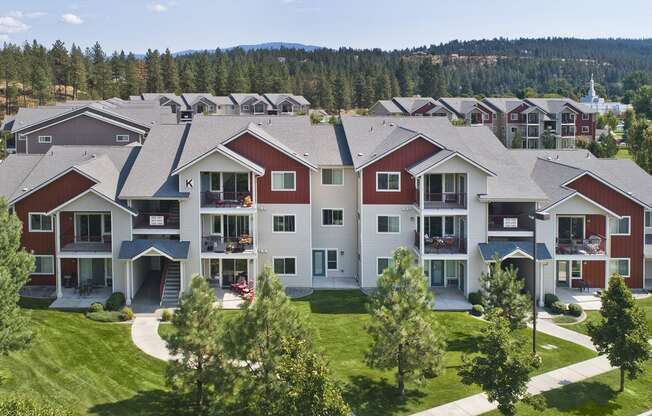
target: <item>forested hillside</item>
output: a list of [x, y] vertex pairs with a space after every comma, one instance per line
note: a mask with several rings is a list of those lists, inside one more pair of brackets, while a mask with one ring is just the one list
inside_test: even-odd
[[[652, 40], [590, 39], [547, 38], [541, 39], [454, 41], [443, 44], [398, 51], [339, 49], [320, 49], [309, 51], [293, 49], [219, 50], [174, 56], [168, 51], [149, 50], [141, 60], [131, 53], [104, 51], [99, 43], [85, 50], [59, 41], [52, 45], [31, 44], [19, 45], [5, 44], [0, 53], [0, 102], [10, 114], [20, 105], [31, 105], [69, 98], [107, 98], [113, 96], [126, 97], [144, 92], [209, 92], [220, 95], [236, 92], [291, 92], [304, 95], [314, 106], [333, 110], [338, 108], [367, 107], [376, 100], [393, 96], [418, 94], [437, 97], [445, 95], [487, 96], [492, 95], [534, 96], [555, 94], [577, 98], [586, 91], [591, 73], [595, 76], [598, 93], [612, 99], [629, 98], [628, 91], [648, 82], [652, 74]], [[636, 76], [625, 79], [636, 70]]]

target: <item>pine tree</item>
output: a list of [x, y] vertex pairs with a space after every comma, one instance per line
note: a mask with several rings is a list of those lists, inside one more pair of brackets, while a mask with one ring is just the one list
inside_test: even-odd
[[332, 88], [330, 78], [327, 74], [322, 74], [319, 79], [318, 88], [319, 106], [323, 109], [328, 111], [332, 111], [334, 104], [334, 100]]
[[512, 137], [511, 146], [512, 149], [522, 149], [523, 147], [523, 138], [519, 130], [517, 130]]
[[372, 339], [372, 345], [366, 356], [367, 365], [383, 370], [395, 369], [399, 395], [403, 397], [405, 393], [405, 381], [412, 380], [418, 382], [426, 378], [432, 378], [440, 373], [445, 349], [445, 342], [440, 329], [436, 323], [431, 321], [431, 309], [432, 295], [428, 289], [422, 268], [413, 264], [414, 259], [408, 248], [398, 248], [393, 255], [393, 260], [378, 281], [378, 290], [370, 299], [370, 321], [367, 330]]
[[126, 98], [133, 95], [139, 95], [141, 91], [140, 90], [141, 81], [139, 77], [138, 67], [136, 59], [133, 53], [129, 53], [126, 59], [125, 74], [125, 81], [124, 86], [125, 90], [122, 94], [123, 98]]
[[214, 72], [215, 72], [213, 89], [215, 94], [219, 96], [224, 96], [228, 95], [228, 76], [226, 64], [224, 57], [220, 54], [218, 54], [214, 66]]
[[148, 49], [145, 55], [145, 65], [147, 74], [145, 86], [146, 92], [155, 93], [162, 92], [163, 86], [161, 71], [160, 55], [158, 50], [154, 50]]
[[396, 73], [396, 77], [398, 82], [400, 95], [403, 96], [413, 96], [413, 81], [410, 75], [408, 70], [407, 65], [403, 59], [400, 59], [398, 68]]
[[522, 400], [540, 409], [540, 403], [527, 393], [527, 386], [530, 371], [540, 366], [541, 362], [540, 357], [532, 354], [526, 347], [525, 338], [517, 337], [511, 330], [509, 321], [495, 311], [489, 314], [489, 325], [484, 327], [478, 349], [479, 355], [463, 355], [463, 364], [459, 372], [462, 382], [467, 385], [476, 384], [482, 388], [490, 401], [497, 402], [499, 411], [504, 415], [510, 416], [516, 414], [515, 406], [518, 401]]
[[[55, 86], [59, 87], [63, 86], [63, 97], [65, 97], [67, 93], [66, 91], [68, 83], [68, 77], [69, 59], [68, 52], [63, 41], [59, 40], [56, 40], [49, 51], [54, 78], [54, 82]], [[58, 94], [61, 91], [57, 90]]]
[[191, 62], [187, 62], [185, 65], [183, 70], [181, 74], [180, 85], [181, 91], [186, 93], [190, 93], [195, 92], [195, 77]]
[[163, 88], [164, 92], [175, 93], [180, 92], [179, 83], [179, 77], [176, 62], [173, 57], [169, 49], [166, 49], [162, 57], [161, 61]]
[[366, 84], [366, 79], [362, 74], [358, 74], [358, 76], [356, 77], [353, 89], [353, 103], [354, 107], [359, 108], [365, 108], [369, 106], [366, 105], [366, 95], [367, 91]]
[[107, 92], [107, 88], [110, 76], [108, 66], [106, 62], [106, 56], [99, 42], [96, 42], [89, 52], [89, 58], [92, 70], [91, 82], [92, 92], [94, 96], [98, 96], [102, 99], [108, 98]]
[[73, 44], [71, 49], [70, 66], [69, 72], [70, 74], [70, 81], [73, 88], [73, 99], [77, 99], [79, 91], [87, 91], [88, 87], [87, 82], [87, 76], [86, 67], [81, 49]]
[[30, 274], [34, 269], [34, 259], [21, 245], [22, 223], [15, 213], [11, 213], [5, 200], [0, 197], [0, 335], [0, 356], [4, 356], [14, 351], [26, 348], [30, 343], [33, 337], [33, 331], [29, 328], [30, 322], [29, 316], [17, 305], [20, 298], [19, 290], [28, 282]]
[[195, 67], [196, 69], [195, 77], [196, 81], [196, 87], [197, 91], [203, 93], [212, 91], [213, 81], [213, 70], [207, 51], [200, 54], [199, 58]]
[[620, 392], [624, 392], [625, 374], [631, 381], [642, 373], [646, 361], [652, 358], [652, 348], [648, 342], [651, 336], [644, 313], [633, 298], [631, 291], [627, 286], [624, 279], [619, 274], [615, 274], [610, 277], [608, 288], [601, 296], [602, 305], [600, 310], [601, 320], [597, 323], [591, 322], [587, 324], [588, 332], [600, 355], [606, 355], [611, 365], [620, 368]]
[[51, 82], [50, 77], [47, 71], [44, 67], [39, 65], [40, 66], [35, 66], [32, 72], [32, 78], [31, 83], [34, 96], [38, 98], [39, 105], [45, 105], [50, 97], [50, 92]]
[[376, 77], [374, 83], [374, 90], [375, 96], [373, 102], [380, 100], [386, 100], [392, 98], [392, 88], [390, 76], [385, 72], [380, 72]]
[[525, 282], [517, 276], [518, 269], [511, 265], [504, 269], [500, 259], [497, 255], [489, 267], [489, 273], [482, 273], [480, 280], [480, 284], [486, 310], [496, 310], [496, 313], [508, 320], [512, 328], [520, 328], [524, 327], [528, 318], [531, 304], [531, 300], [524, 292]]
[[287, 360], [283, 360], [283, 353], [286, 347], [285, 341], [295, 342], [304, 339], [307, 348], [313, 348], [311, 341], [313, 337], [312, 331], [307, 327], [306, 320], [290, 302], [278, 278], [267, 265], [259, 277], [256, 286], [256, 299], [252, 304], [246, 303], [237, 324], [232, 327], [230, 340], [233, 359], [244, 364], [239, 368], [238, 401], [244, 408], [242, 413], [264, 416], [284, 415], [289, 386], [278, 378], [280, 372], [284, 371], [283, 367]]
[[225, 329], [224, 314], [217, 305], [216, 293], [209, 285], [206, 279], [196, 274], [191, 280], [190, 289], [182, 295], [179, 309], [173, 315], [172, 324], [176, 330], [168, 339], [167, 344], [171, 354], [179, 357], [167, 363], [166, 382], [172, 391], [183, 399], [189, 397], [192, 404], [199, 413], [205, 413], [209, 407], [214, 406], [218, 408], [223, 407], [225, 400], [232, 394], [233, 380], [233, 373], [230, 362], [226, 357], [224, 347]]
[[348, 110], [351, 106], [351, 93], [348, 81], [344, 77], [343, 73], [338, 73], [337, 77], [335, 78], [333, 90], [334, 90], [334, 103], [335, 107], [338, 111], [338, 115], [340, 110]]
[[10, 95], [12, 94], [10, 84], [11, 86], [11, 81], [17, 78], [18, 63], [21, 50], [13, 45], [5, 44], [4, 48], [0, 52], [0, 79], [4, 79], [5, 107], [5, 114], [11, 114], [11, 99]]
[[249, 91], [249, 83], [244, 73], [245, 72], [241, 66], [236, 64], [231, 67], [229, 72], [228, 85], [229, 93], [244, 93]]

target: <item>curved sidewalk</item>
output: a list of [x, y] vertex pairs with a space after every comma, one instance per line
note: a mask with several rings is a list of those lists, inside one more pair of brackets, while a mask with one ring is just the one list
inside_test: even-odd
[[131, 328], [131, 334], [134, 344], [142, 351], [151, 356], [164, 361], [168, 361], [174, 358], [169, 352], [167, 348], [166, 343], [158, 334], [159, 319], [155, 316], [136, 316]]

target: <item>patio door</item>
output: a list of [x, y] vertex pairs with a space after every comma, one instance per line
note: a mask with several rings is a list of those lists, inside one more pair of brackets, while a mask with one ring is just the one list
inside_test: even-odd
[[105, 259], [101, 258], [78, 258], [79, 276], [79, 285], [90, 284], [93, 286], [106, 286], [106, 279], [107, 275], [105, 267], [106, 264]]
[[226, 288], [230, 287], [231, 283], [237, 283], [241, 278], [248, 279], [248, 259], [222, 259], [222, 286]]
[[312, 258], [313, 268], [313, 276], [318, 277], [324, 277], [326, 274], [326, 269], [325, 260], [326, 254], [325, 250], [313, 250]]
[[444, 271], [444, 260], [430, 260], [430, 266], [431, 286], [444, 286], [444, 278], [445, 280]]
[[424, 187], [425, 199], [427, 201], [442, 201], [443, 185], [443, 180], [441, 174], [431, 174], [425, 176], [425, 189]]
[[102, 240], [103, 229], [102, 222], [102, 214], [81, 214], [76, 216], [77, 220], [75, 240], [79, 242], [101, 242]]
[[241, 173], [223, 172], [222, 175], [223, 186], [223, 190], [225, 193], [225, 198], [236, 200], [241, 200], [240, 196], [241, 194], [249, 192], [249, 177], [247, 173]]
[[568, 244], [576, 242], [579, 240], [583, 240], [585, 235], [584, 228], [584, 217], [558, 217], [558, 232], [559, 242]]
[[230, 215], [228, 216], [224, 216], [224, 228], [223, 232], [225, 238], [229, 238], [232, 239], [241, 237], [243, 235], [249, 235], [249, 220], [248, 216], [234, 215]]
[[557, 261], [557, 287], [569, 287], [570, 279], [570, 261]]

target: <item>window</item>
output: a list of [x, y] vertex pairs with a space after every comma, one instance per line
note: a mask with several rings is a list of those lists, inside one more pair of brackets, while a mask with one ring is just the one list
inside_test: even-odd
[[455, 230], [454, 223], [454, 217], [448, 216], [449, 217], [444, 217], [444, 222], [445, 226], [444, 227], [444, 231], [445, 235], [454, 235], [454, 228]]
[[211, 172], [210, 175], [210, 190], [213, 192], [217, 192], [221, 191], [221, 173], [219, 172]]
[[652, 211], [645, 211], [644, 221], [645, 223], [645, 227], [652, 227]]
[[377, 258], [377, 275], [382, 275], [385, 270], [386, 269], [390, 267], [393, 263], [393, 259], [388, 257], [380, 257], [382, 258]]
[[589, 120], [590, 117], [588, 113], [582, 113], [582, 120]]
[[115, 136], [116, 142], [122, 143], [131, 141], [130, 140], [130, 136], [127, 134], [119, 134]]
[[322, 226], [343, 226], [343, 209], [322, 209]]
[[610, 231], [611, 235], [630, 235], [630, 216], [625, 216], [620, 219], [614, 218], [610, 218], [609, 222], [610, 226]]
[[212, 234], [217, 235], [221, 235], [222, 233], [222, 217], [220, 216], [213, 216], [212, 219], [212, 226], [211, 230]]
[[292, 257], [285, 258], [274, 258], [273, 262], [274, 268], [274, 272], [278, 275], [291, 276], [296, 274], [296, 258]]
[[51, 144], [52, 142], [52, 136], [38, 136], [38, 143], [41, 144]]
[[52, 222], [52, 218], [41, 213], [29, 213], [29, 232], [52, 232], [53, 230]]
[[482, 116], [482, 120], [484, 121], [488, 121], [489, 119], [489, 114], [483, 113]]
[[111, 221], [111, 214], [104, 214], [103, 233], [106, 234], [111, 234], [111, 228], [112, 230]]
[[272, 172], [272, 191], [292, 191], [296, 190], [296, 172]]
[[328, 250], [327, 251], [327, 269], [330, 270], [338, 270], [338, 253], [336, 249], [330, 249]]
[[537, 113], [531, 113], [527, 114], [527, 123], [530, 124], [538, 124], [539, 122], [539, 117]]
[[209, 278], [210, 278], [214, 279], [219, 277], [220, 275], [220, 259], [210, 259], [209, 268], [210, 273]]
[[619, 259], [611, 259], [609, 264], [610, 268], [609, 272], [611, 276], [616, 273], [625, 278], [630, 276], [630, 258], [621, 258]]
[[377, 218], [377, 233], [400, 233], [400, 216], [389, 216], [379, 215]]
[[444, 192], [449, 193], [454, 193], [455, 191], [455, 175], [453, 174], [445, 174], [444, 177]]
[[376, 190], [379, 191], [392, 192], [396, 192], [400, 191], [400, 172], [377, 172], [376, 177]]
[[517, 113], [511, 113], [510, 116], [511, 121], [518, 121], [519, 117], [519, 114]]
[[587, 135], [590, 131], [590, 130], [589, 126], [582, 126], [582, 133], [587, 133]]
[[242, 110], [245, 111], [249, 111], [249, 105], [242, 105]]
[[322, 169], [322, 185], [343, 185], [343, 169]]
[[34, 255], [35, 263], [35, 271], [31, 274], [49, 275], [54, 273], [54, 257], [51, 255]]
[[295, 232], [295, 215], [273, 215], [273, 232], [288, 232], [290, 233]]
[[571, 264], [571, 278], [574, 279], [581, 279], [582, 269], [582, 265], [581, 261], [572, 261]]
[[584, 217], [558, 217], [558, 231], [559, 241], [563, 243], [569, 243], [575, 240], [584, 240]]

